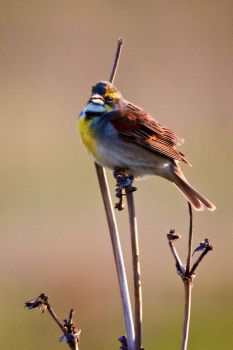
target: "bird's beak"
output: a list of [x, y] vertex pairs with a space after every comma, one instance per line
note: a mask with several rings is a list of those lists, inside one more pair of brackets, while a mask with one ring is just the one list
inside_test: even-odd
[[91, 97], [88, 102], [87, 105], [82, 112], [81, 111], [80, 117], [84, 116], [87, 114], [99, 115], [105, 113], [106, 111], [105, 107], [105, 103], [104, 99], [101, 95], [97, 94], [92, 94]]
[[98, 94], [94, 94], [90, 97], [92, 98], [90, 99], [92, 103], [99, 105], [104, 105], [105, 102], [102, 96]]

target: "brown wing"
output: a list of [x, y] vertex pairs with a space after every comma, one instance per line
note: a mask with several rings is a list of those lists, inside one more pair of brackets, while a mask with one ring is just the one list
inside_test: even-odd
[[181, 138], [180, 138], [171, 130], [163, 126], [152, 118], [150, 115], [141, 109], [129, 103], [126, 106], [107, 113], [108, 119], [113, 125], [119, 133], [119, 136], [126, 141], [133, 142], [144, 148], [172, 159], [184, 162], [189, 164], [188, 160], [185, 157], [176, 147], [185, 141]]

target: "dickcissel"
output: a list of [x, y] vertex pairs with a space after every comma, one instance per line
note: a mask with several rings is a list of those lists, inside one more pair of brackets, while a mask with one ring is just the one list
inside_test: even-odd
[[206, 208], [212, 211], [216, 208], [212, 203], [193, 188], [188, 182], [182, 172], [178, 162], [190, 164], [183, 154], [176, 148], [185, 141], [179, 137], [175, 133], [152, 118], [152, 116], [139, 107], [124, 99], [121, 94], [113, 84], [107, 81], [101, 81], [92, 87], [92, 94], [86, 106], [82, 111], [77, 121], [82, 140], [88, 151], [93, 155], [96, 162], [101, 165], [116, 171], [116, 169], [123, 169], [125, 173], [136, 178], [148, 175], [158, 175], [174, 183], [196, 210], [202, 210]]

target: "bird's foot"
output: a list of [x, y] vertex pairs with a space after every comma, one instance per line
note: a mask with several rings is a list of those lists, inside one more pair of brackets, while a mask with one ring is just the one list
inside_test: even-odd
[[123, 196], [128, 192], [133, 192], [137, 190], [137, 188], [133, 186], [132, 186], [134, 178], [132, 175], [127, 175], [125, 174], [125, 170], [119, 169], [115, 169], [113, 173], [114, 176], [116, 180], [116, 197], [120, 199], [119, 200], [115, 205], [115, 208], [119, 210], [123, 210], [125, 206], [124, 207], [124, 203]]

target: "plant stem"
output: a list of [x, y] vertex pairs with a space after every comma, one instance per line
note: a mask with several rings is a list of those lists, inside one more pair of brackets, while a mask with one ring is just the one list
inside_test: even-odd
[[117, 44], [117, 48], [116, 50], [114, 62], [112, 68], [112, 72], [111, 72], [109, 81], [112, 83], [114, 82], [115, 77], [117, 70], [118, 65], [120, 56], [123, 43], [123, 39], [122, 38], [118, 38]]
[[170, 240], [168, 240], [169, 248], [170, 246], [171, 251], [176, 263], [176, 267], [178, 272], [180, 276], [183, 276], [185, 272], [180, 258], [175, 247], [173, 242]]
[[192, 276], [190, 275], [190, 271], [192, 255], [192, 250], [193, 228], [193, 218], [192, 207], [189, 201], [188, 203], [189, 215], [189, 232], [188, 251], [187, 260], [185, 273], [184, 273], [183, 277], [184, 289], [184, 296], [185, 300], [184, 309], [183, 333], [182, 338], [182, 343], [181, 350], [186, 350], [187, 348], [189, 332], [190, 317], [191, 307], [191, 296], [192, 280]]
[[[130, 300], [128, 287], [123, 258], [120, 242], [116, 221], [114, 213], [111, 199], [109, 191], [106, 173], [103, 167], [95, 163], [96, 170], [103, 199], [105, 210], [109, 228], [111, 239], [114, 255], [118, 278], [122, 301], [125, 324], [126, 329], [128, 350], [135, 350], [135, 336], [133, 320]], [[115, 77], [120, 56], [123, 40], [122, 38], [119, 38], [117, 42], [117, 48], [113, 65], [109, 81], [113, 82]]]
[[131, 306], [130, 301], [127, 281], [124, 264], [120, 242], [116, 221], [111, 200], [105, 171], [102, 167], [95, 163], [96, 170], [103, 199], [105, 210], [109, 228], [115, 261], [119, 283], [124, 315], [125, 323], [127, 338], [128, 350], [135, 350], [135, 337]]
[[135, 208], [134, 199], [132, 191], [127, 191], [126, 189], [126, 194], [128, 206], [129, 219], [130, 225], [131, 238], [132, 258], [133, 266], [134, 288], [135, 310], [135, 349], [140, 350], [142, 343], [142, 292], [140, 274], [139, 248], [137, 224], [137, 220], [135, 212]]
[[181, 236], [175, 234], [175, 230], [173, 228], [167, 235], [168, 242], [173, 256], [175, 260], [176, 264], [177, 271], [179, 275], [182, 279], [184, 286], [184, 311], [183, 328], [181, 346], [181, 350], [187, 350], [189, 331], [190, 320], [191, 310], [191, 291], [193, 284], [193, 278], [196, 270], [199, 265], [207, 253], [213, 249], [212, 245], [209, 244], [209, 239], [207, 238], [202, 242], [199, 245], [194, 251], [194, 253], [200, 250], [204, 250], [194, 264], [191, 267], [192, 257], [192, 251], [193, 229], [193, 216], [191, 204], [188, 201], [189, 215], [189, 227], [188, 250], [187, 259], [185, 267], [183, 266], [180, 258], [178, 253], [175, 248], [174, 243], [177, 239], [181, 238]]
[[189, 236], [188, 249], [188, 253], [186, 267], [186, 274], [189, 274], [190, 270], [192, 255], [192, 247], [193, 229], [193, 218], [192, 207], [190, 203], [191, 202], [188, 202], [189, 216], [190, 220], [189, 221]]
[[47, 309], [49, 313], [53, 319], [62, 331], [63, 333], [64, 331], [64, 327], [63, 325], [58, 318], [52, 308], [50, 304], [48, 302], [47, 305]]
[[185, 302], [184, 309], [184, 313], [183, 332], [182, 341], [181, 350], [185, 350], [187, 349], [189, 330], [190, 317], [191, 307], [191, 294], [192, 282], [188, 279], [183, 279], [184, 287]]
[[210, 244], [209, 246], [207, 246], [203, 252], [201, 254], [197, 260], [193, 265], [190, 272], [190, 275], [193, 275], [195, 272], [197, 268], [205, 256], [208, 252], [213, 250], [213, 248]]

